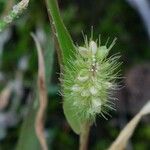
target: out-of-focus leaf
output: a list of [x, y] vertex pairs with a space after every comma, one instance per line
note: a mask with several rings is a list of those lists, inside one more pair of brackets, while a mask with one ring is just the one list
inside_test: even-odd
[[[16, 150], [28, 150], [33, 149], [40, 150], [40, 145], [38, 140], [36, 136], [35, 129], [35, 121], [36, 113], [38, 109], [39, 108], [34, 108], [34, 101], [33, 101], [30, 108], [29, 107], [29, 111], [24, 121], [22, 126], [20, 135], [19, 140], [17, 145]], [[37, 99], [34, 100], [37, 101]]]
[[49, 83], [51, 78], [53, 68], [54, 54], [54, 42], [52, 38], [53, 37], [48, 36], [47, 44], [45, 48], [43, 49], [46, 49], [44, 56], [45, 60], [45, 71], [47, 87], [49, 87]]

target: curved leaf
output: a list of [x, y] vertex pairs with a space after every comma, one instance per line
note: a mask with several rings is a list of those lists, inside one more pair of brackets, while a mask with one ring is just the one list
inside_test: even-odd
[[[75, 48], [75, 47], [69, 33], [66, 28], [61, 18], [57, 2], [56, 0], [46, 0], [46, 1], [48, 12], [50, 19], [51, 24], [53, 29], [53, 31], [57, 40], [59, 44], [59, 51], [57, 51], [58, 53], [60, 63], [61, 63], [65, 66], [66, 66], [70, 67], [68, 61], [70, 58], [74, 58]], [[80, 126], [81, 122], [73, 115], [77, 112], [73, 112], [75, 111], [68, 108], [72, 108], [71, 107], [69, 102], [64, 100], [63, 107], [65, 116], [66, 116], [68, 122], [72, 128], [75, 133], [79, 134], [80, 132]]]
[[75, 47], [69, 33], [66, 28], [61, 18], [56, 0], [46, 0], [48, 12], [49, 14], [52, 27], [54, 29], [54, 33], [59, 43], [60, 50], [59, 51], [60, 56], [62, 56], [62, 62], [60, 63], [64, 63], [62, 64], [67, 65], [67, 63], [70, 57], [73, 57], [75, 49]]

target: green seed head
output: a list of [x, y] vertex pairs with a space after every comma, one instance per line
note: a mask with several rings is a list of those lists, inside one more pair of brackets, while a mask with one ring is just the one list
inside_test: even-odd
[[76, 59], [69, 60], [69, 63], [70, 67], [65, 67], [64, 72], [63, 86], [64, 92], [64, 100], [69, 102], [72, 108], [69, 108], [75, 110], [76, 114], [74, 114], [74, 116], [79, 118], [82, 120], [95, 120], [96, 115], [101, 115], [105, 117], [107, 113], [108, 108], [113, 110], [112, 104], [109, 99], [112, 99], [111, 94], [112, 89], [116, 89], [115, 81], [117, 77], [116, 69], [117, 69], [120, 64], [118, 61], [119, 56], [108, 57], [108, 54], [112, 46], [114, 45], [115, 41], [113, 41], [111, 45], [107, 48], [107, 46], [105, 45], [99, 45], [95, 42], [92, 40], [85, 44], [86, 46], [76, 48], [77, 52], [75, 55]]

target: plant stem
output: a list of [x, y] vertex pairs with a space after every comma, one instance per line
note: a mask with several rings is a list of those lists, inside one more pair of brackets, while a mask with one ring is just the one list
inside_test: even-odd
[[88, 148], [88, 141], [89, 137], [90, 127], [91, 124], [88, 122], [86, 122], [86, 123], [82, 125], [82, 127], [80, 137], [80, 141], [79, 150], [87, 150]]

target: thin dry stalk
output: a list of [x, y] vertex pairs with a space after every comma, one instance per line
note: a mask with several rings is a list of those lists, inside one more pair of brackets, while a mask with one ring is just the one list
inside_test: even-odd
[[10, 96], [12, 91], [12, 87], [9, 83], [2, 91], [0, 94], [0, 110], [2, 110], [6, 108], [9, 102]]
[[36, 44], [38, 55], [38, 80], [39, 96], [39, 108], [37, 114], [35, 123], [35, 127], [36, 133], [41, 145], [42, 150], [48, 150], [48, 149], [45, 136], [44, 131], [44, 119], [47, 103], [47, 90], [46, 86], [45, 71], [44, 57], [43, 56], [41, 47], [38, 40], [34, 34], [31, 34]]
[[150, 100], [141, 110], [133, 119], [129, 122], [121, 132], [118, 137], [112, 144], [108, 150], [124, 150], [128, 142], [128, 141], [132, 135], [135, 129], [142, 117], [142, 116], [146, 115], [150, 113]]

